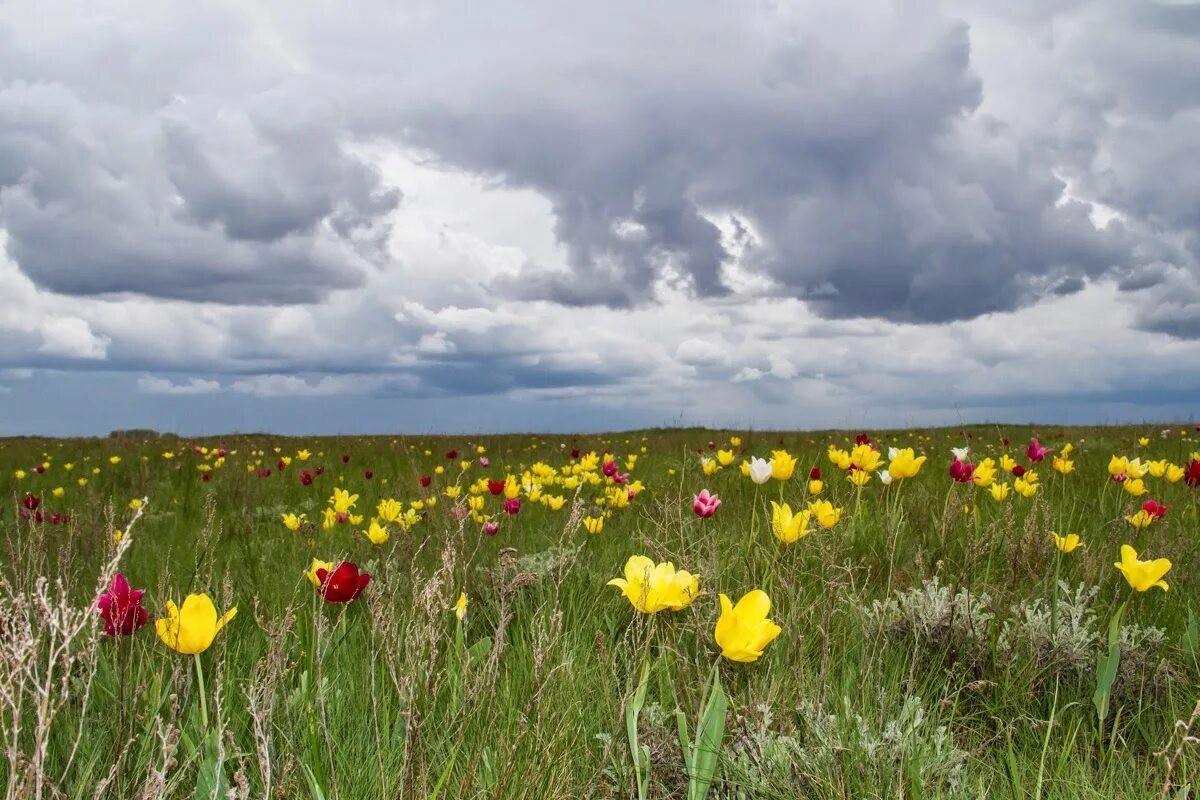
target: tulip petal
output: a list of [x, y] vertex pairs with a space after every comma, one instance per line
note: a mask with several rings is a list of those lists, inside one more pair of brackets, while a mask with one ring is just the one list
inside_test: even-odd
[[764, 620], [770, 612], [771, 604], [769, 596], [763, 590], [755, 589], [743, 596], [733, 608], [734, 613], [740, 618]]

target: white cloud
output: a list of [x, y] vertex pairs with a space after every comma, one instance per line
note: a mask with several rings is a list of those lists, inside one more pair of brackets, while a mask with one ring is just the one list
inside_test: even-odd
[[241, 379], [231, 383], [229, 388], [238, 393], [267, 398], [294, 396], [327, 396], [349, 394], [361, 394], [369, 392], [379, 384], [379, 379], [373, 376], [325, 376], [312, 383], [296, 375], [274, 374], [264, 374]]
[[95, 335], [87, 321], [78, 317], [57, 317], [44, 320], [40, 330], [42, 342], [38, 350], [44, 354], [91, 360], [104, 359], [111, 341], [108, 337]]
[[221, 385], [219, 381], [197, 378], [193, 377], [182, 383], [175, 383], [168, 379], [149, 375], [142, 375], [137, 382], [138, 391], [149, 394], [184, 395], [212, 394], [221, 391]]

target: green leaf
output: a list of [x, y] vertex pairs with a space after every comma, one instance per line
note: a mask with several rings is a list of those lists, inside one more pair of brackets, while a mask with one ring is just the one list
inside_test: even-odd
[[685, 765], [685, 771], [690, 777], [693, 772], [693, 768], [691, 754], [691, 744], [688, 732], [686, 716], [681, 709], [676, 708], [674, 714], [676, 722], [680, 749], [683, 754]]
[[717, 768], [719, 752], [722, 742], [727, 713], [727, 701], [719, 680], [719, 673], [714, 672], [714, 682], [706, 707], [701, 717], [691, 758], [692, 769], [689, 782], [688, 800], [705, 800]]
[[493, 645], [493, 641], [491, 637], [483, 637], [471, 645], [467, 651], [467, 659], [468, 663], [474, 662], [485, 657], [490, 654]]
[[1200, 672], [1200, 618], [1189, 604], [1187, 624], [1183, 636], [1183, 649], [1189, 656], [1195, 669]]
[[643, 662], [638, 686], [633, 697], [626, 706], [625, 713], [628, 743], [633, 762], [639, 800], [645, 800], [648, 792], [650, 759], [648, 747], [638, 745], [638, 718], [645, 701], [649, 674], [649, 660], [648, 655]]
[[302, 763], [301, 765], [304, 771], [307, 781], [311, 797], [315, 800], [326, 800], [323, 792], [314, 774], [307, 764]]
[[202, 750], [202, 758], [198, 768], [195, 791], [194, 796], [195, 800], [224, 800], [230, 785], [225, 772], [223, 760], [219, 751], [218, 733], [214, 731], [205, 737], [201, 744]]
[[1111, 689], [1116, 677], [1119, 664], [1120, 651], [1118, 643], [1111, 643], [1109, 647], [1108, 653], [1097, 655], [1096, 687], [1093, 697], [1093, 702], [1097, 712], [1098, 720], [1102, 722], [1106, 719], [1109, 709]]

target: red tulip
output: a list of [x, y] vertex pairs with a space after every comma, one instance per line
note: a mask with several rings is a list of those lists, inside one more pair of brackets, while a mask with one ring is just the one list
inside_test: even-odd
[[809, 480], [821, 480], [821, 470], [817, 467], [813, 467], [809, 473]]
[[446, 452], [445, 456], [446, 460], [454, 460], [458, 458], [459, 454], [457, 450], [452, 449]]
[[369, 480], [373, 479], [373, 472], [369, 470], [365, 471], [364, 470], [363, 476], [364, 474], [364, 479]]
[[872, 442], [870, 438], [867, 434], [863, 433], [856, 436], [855, 441], [856, 445], [861, 445], [865, 444], [871, 446]]
[[353, 600], [360, 594], [370, 581], [370, 575], [364, 572], [360, 573], [357, 566], [351, 562], [343, 561], [334, 569], [332, 573], [324, 569], [317, 569], [316, 576], [319, 582], [318, 591], [327, 602], [347, 603]]
[[1168, 507], [1152, 500], [1148, 500], [1142, 505], [1142, 510], [1156, 518], [1162, 518], [1168, 509]]
[[301, 484], [307, 486], [312, 484], [313, 480], [313, 475], [307, 470], [302, 470], [300, 474], [300, 480]]
[[578, 459], [580, 456], [580, 450], [577, 448], [573, 448], [570, 452], [571, 459]]
[[1027, 470], [1021, 465], [1017, 464], [1013, 468], [1011, 472], [1014, 477], [1018, 478], [1023, 477]]
[[344, 453], [341, 457], [342, 462], [347, 464], [350, 460], [350, 455]]
[[968, 483], [972, 481], [974, 470], [975, 472], [975, 464], [964, 462], [954, 459], [949, 468], [949, 473], [954, 481], [962, 483]]
[[487, 483], [489, 492], [494, 496], [497, 496], [503, 492], [506, 484], [504, 480], [497, 481], [489, 479]]
[[429, 487], [432, 481], [431, 476], [425, 475], [419, 476], [419, 483], [421, 487]]
[[140, 605], [144, 590], [132, 590], [123, 574], [117, 573], [114, 577], [108, 591], [98, 597], [97, 608], [104, 623], [105, 633], [110, 636], [129, 636], [146, 624], [148, 616], [146, 610]]
[[1187, 485], [1192, 488], [1196, 488], [1200, 487], [1200, 460], [1193, 458], [1185, 469], [1184, 480]]
[[36, 510], [40, 504], [40, 497], [30, 494], [26, 494], [24, 498], [22, 499], [21, 504], [24, 508], [30, 511]]

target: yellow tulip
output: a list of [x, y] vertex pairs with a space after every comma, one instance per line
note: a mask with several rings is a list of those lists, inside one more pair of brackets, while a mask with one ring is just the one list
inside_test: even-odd
[[809, 533], [808, 526], [811, 513], [807, 508], [794, 514], [788, 504], [780, 504], [771, 500], [772, 514], [772, 533], [781, 541], [789, 544], [795, 542]]
[[859, 470], [870, 473], [878, 469], [881, 465], [882, 461], [882, 454], [869, 445], [865, 444], [855, 446], [850, 455], [850, 465]]
[[1139, 509], [1137, 512], [1130, 516], [1125, 517], [1126, 521], [1130, 523], [1134, 528], [1141, 529], [1147, 527], [1153, 523], [1156, 518], [1154, 515], [1143, 509]]
[[167, 601], [168, 618], [156, 620], [156, 628], [159, 638], [169, 647], [182, 654], [197, 654], [206, 651], [222, 627], [236, 616], [237, 608], [232, 608], [222, 616], [218, 617], [217, 611], [211, 598], [206, 594], [188, 594], [180, 608], [172, 600]]
[[373, 545], [381, 545], [387, 542], [389, 538], [389, 534], [387, 528], [377, 519], [372, 519], [368, 529], [363, 533]]
[[1168, 481], [1173, 484], [1178, 482], [1184, 477], [1186, 470], [1181, 466], [1174, 464], [1169, 464], [1165, 472], [1165, 476]]
[[819, 479], [813, 479], [808, 482], [807, 488], [808, 494], [815, 496], [820, 494], [823, 490], [823, 481]]
[[1031, 498], [1035, 495], [1038, 489], [1038, 483], [1029, 481], [1025, 476], [1014, 480], [1014, 489], [1024, 497]]
[[1069, 533], [1065, 536], [1060, 536], [1055, 532], [1051, 532], [1056, 547], [1063, 553], [1068, 554], [1072, 552], [1079, 547], [1082, 543], [1081, 537], [1077, 534], [1073, 533]]
[[986, 458], [978, 463], [972, 477], [972, 482], [977, 486], [983, 488], [990, 487], [994, 481], [996, 473], [996, 468], [994, 460], [990, 458]]
[[353, 508], [359, 497], [357, 494], [351, 495], [348, 490], [338, 488], [334, 488], [332, 497], [329, 499], [328, 504], [336, 514], [348, 514]]
[[672, 563], [666, 562], [656, 564], [647, 556], [635, 555], [628, 559], [624, 568], [624, 577], [610, 580], [607, 585], [618, 587], [635, 609], [643, 613], [651, 614], [665, 610], [678, 611], [686, 608], [699, 593], [698, 578], [685, 571], [676, 571]]
[[756, 661], [762, 654], [766, 646], [780, 634], [782, 629], [767, 617], [771, 609], [771, 601], [764, 591], [756, 589], [744, 595], [734, 606], [726, 594], [720, 594], [721, 614], [716, 624], [713, 638], [721, 648], [723, 657], [736, 662], [748, 663]]
[[327, 531], [332, 529], [337, 522], [337, 513], [331, 508], [326, 507], [322, 512], [322, 529]]
[[1055, 456], [1052, 460], [1052, 467], [1061, 474], [1065, 475], [1071, 473], [1074, 468], [1074, 462], [1066, 458], [1065, 454]]
[[1000, 468], [1009, 473], [1012, 473], [1014, 469], [1017, 465], [1017, 461], [1007, 454], [1003, 454], [1000, 459]]
[[861, 488], [871, 481], [872, 473], [862, 469], [853, 469], [846, 478], [857, 487]]
[[919, 473], [920, 469], [927, 459], [924, 455], [916, 458], [914, 448], [907, 448], [903, 450], [897, 450], [889, 461], [888, 471], [893, 479], [905, 479], [914, 477]]
[[508, 475], [505, 480], [505, 484], [503, 494], [506, 499], [515, 499], [520, 495], [521, 487], [514, 475]]
[[590, 534], [594, 535], [602, 532], [604, 525], [604, 519], [602, 516], [592, 517], [583, 517], [582, 523], [585, 530]]
[[306, 514], [283, 513], [281, 517], [283, 523], [287, 529], [293, 532], [297, 531], [306, 521]]
[[555, 496], [547, 495], [544, 499], [546, 506], [552, 511], [558, 511], [562, 509], [565, 503], [565, 498], [562, 496]]
[[830, 501], [818, 501], [809, 503], [809, 510], [822, 528], [827, 529], [831, 528], [836, 525], [842, 515], [843, 509], [835, 507]]
[[998, 502], [1002, 502], [1008, 498], [1010, 491], [1010, 486], [1006, 483], [993, 483], [989, 488], [990, 493], [994, 500]]
[[400, 516], [403, 511], [402, 504], [397, 500], [392, 498], [382, 500], [378, 503], [376, 508], [377, 516], [382, 520], [386, 522], [395, 522]]
[[1147, 493], [1147, 490], [1142, 479], [1138, 478], [1131, 478], [1123, 482], [1122, 486], [1127, 493], [1135, 497], [1141, 496]]
[[324, 570], [328, 573], [333, 571], [335, 565], [331, 562], [323, 561], [313, 558], [310, 567], [304, 574], [313, 585], [319, 587], [321, 582], [317, 575], [318, 570]]
[[772, 473], [772, 477], [777, 480], [784, 481], [788, 480], [792, 477], [798, 460], [785, 450], [772, 451], [772, 457], [770, 461]]
[[830, 461], [838, 467], [844, 470], [848, 470], [852, 462], [852, 458], [850, 453], [833, 445], [829, 445], [827, 449], [827, 455]]
[[701, 463], [703, 474], [707, 476], [713, 475], [719, 470], [720, 466], [714, 459], [708, 458], [702, 458]]
[[1168, 559], [1161, 558], [1150, 561], [1139, 560], [1136, 550], [1129, 545], [1122, 545], [1121, 550], [1121, 561], [1114, 564], [1117, 569], [1121, 571], [1131, 587], [1138, 592], [1144, 592], [1155, 586], [1165, 591], [1169, 590], [1168, 584], [1162, 578], [1170, 571], [1172, 564]]
[[464, 621], [467, 613], [468, 601], [465, 591], [460, 593], [459, 597], [454, 607], [456, 617], [460, 622]]
[[722, 466], [728, 466], [735, 460], [735, 453], [731, 450], [717, 450], [717, 461]]

